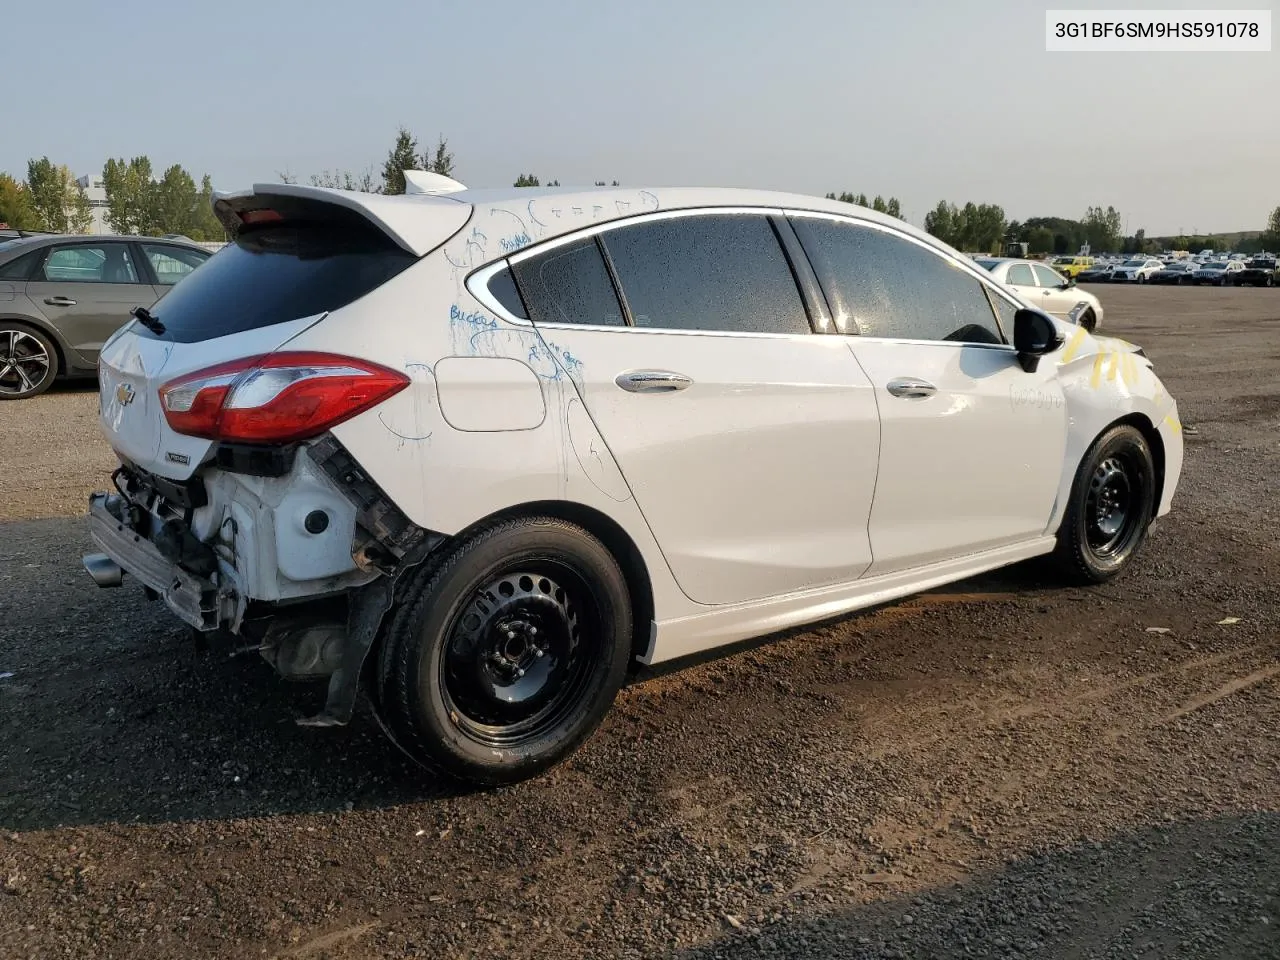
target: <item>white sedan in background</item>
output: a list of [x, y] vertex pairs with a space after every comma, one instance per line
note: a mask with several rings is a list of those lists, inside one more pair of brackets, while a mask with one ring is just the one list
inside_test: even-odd
[[1080, 310], [1080, 325], [1091, 331], [1099, 328], [1103, 317], [1103, 309], [1097, 297], [1077, 287], [1074, 282], [1041, 262], [1007, 258], [978, 258], [974, 261], [993, 275], [997, 281], [1010, 288], [1026, 303], [1063, 320], [1070, 320], [1072, 311]]

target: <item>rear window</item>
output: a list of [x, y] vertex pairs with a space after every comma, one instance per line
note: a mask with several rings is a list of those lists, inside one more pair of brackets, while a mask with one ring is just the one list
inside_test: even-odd
[[368, 293], [411, 265], [417, 259], [379, 232], [344, 226], [298, 224], [277, 225], [244, 232], [163, 296], [150, 312], [164, 325], [164, 334], [156, 335], [136, 324], [137, 335], [181, 342], [196, 342], [251, 330], [338, 309]]

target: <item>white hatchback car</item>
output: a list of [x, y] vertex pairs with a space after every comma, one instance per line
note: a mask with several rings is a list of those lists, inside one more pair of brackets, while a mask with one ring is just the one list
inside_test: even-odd
[[327, 707], [307, 724], [347, 723], [361, 683], [387, 735], [424, 766], [487, 784], [533, 776], [566, 755], [600, 723], [633, 662], [656, 663], [855, 610], [1051, 552], [1071, 579], [1099, 583], [1124, 568], [1174, 494], [1184, 456], [1176, 407], [1141, 350], [1028, 309], [967, 258], [901, 221], [834, 200], [742, 190], [469, 191], [444, 178], [411, 172], [409, 196], [385, 196], [270, 183], [216, 199], [215, 209], [235, 240], [102, 347], [101, 424], [120, 461], [113, 491], [91, 497], [89, 527], [102, 552], [84, 559], [99, 584], [118, 585], [125, 571], [197, 630], [242, 634], [287, 678], [329, 678]]
[[1064, 320], [1077, 318], [1080, 325], [1092, 332], [1100, 327], [1104, 311], [1099, 299], [1093, 294], [1076, 286], [1076, 281], [1063, 276], [1046, 264], [1037, 261], [990, 257], [979, 257], [974, 261], [989, 271], [997, 281], [1008, 286], [1027, 304]]

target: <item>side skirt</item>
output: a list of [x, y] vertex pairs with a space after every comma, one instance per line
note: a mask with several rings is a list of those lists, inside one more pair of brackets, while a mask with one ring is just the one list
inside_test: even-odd
[[1056, 545], [1056, 537], [1048, 536], [902, 572], [720, 608], [716, 607], [685, 617], [654, 623], [650, 647], [641, 663], [653, 664], [709, 650], [714, 648], [824, 620], [880, 604], [1051, 552]]

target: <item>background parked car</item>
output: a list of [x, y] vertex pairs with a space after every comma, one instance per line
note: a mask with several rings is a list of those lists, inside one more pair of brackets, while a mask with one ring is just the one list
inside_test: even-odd
[[1094, 258], [1086, 256], [1062, 256], [1054, 259], [1051, 264], [1054, 270], [1068, 277], [1077, 278], [1079, 274], [1095, 265]]
[[1195, 282], [1195, 277], [1200, 265], [1192, 261], [1176, 261], [1165, 265], [1163, 269], [1151, 275], [1147, 282], [1159, 284], [1166, 284], [1187, 285]]
[[1216, 261], [1202, 265], [1195, 275], [1195, 283], [1204, 284], [1226, 286], [1234, 284], [1244, 268], [1243, 261], [1229, 260], [1227, 261]]
[[0, 400], [29, 398], [46, 390], [57, 377], [94, 377], [100, 345], [128, 320], [135, 306], [151, 307], [165, 291], [213, 255], [189, 242], [142, 237], [34, 235], [0, 241]]
[[1273, 286], [1277, 281], [1277, 272], [1278, 262], [1276, 257], [1264, 257], [1252, 258], [1235, 276], [1235, 282], [1240, 285]]
[[1156, 273], [1164, 268], [1164, 264], [1154, 258], [1141, 257], [1126, 260], [1115, 267], [1112, 271], [1110, 278], [1112, 282], [1130, 282], [1145, 283]]
[[1028, 260], [997, 258], [978, 258], [974, 261], [992, 274], [998, 281], [1013, 290], [1026, 303], [1064, 320], [1069, 320], [1071, 311], [1081, 304], [1086, 305], [1079, 324], [1089, 330], [1097, 329], [1102, 320], [1103, 309], [1096, 296], [1077, 287], [1074, 281], [1062, 276], [1043, 263]]
[[1079, 283], [1093, 283], [1110, 282], [1113, 265], [1108, 261], [1096, 261], [1094, 265], [1080, 272], [1076, 278]]

